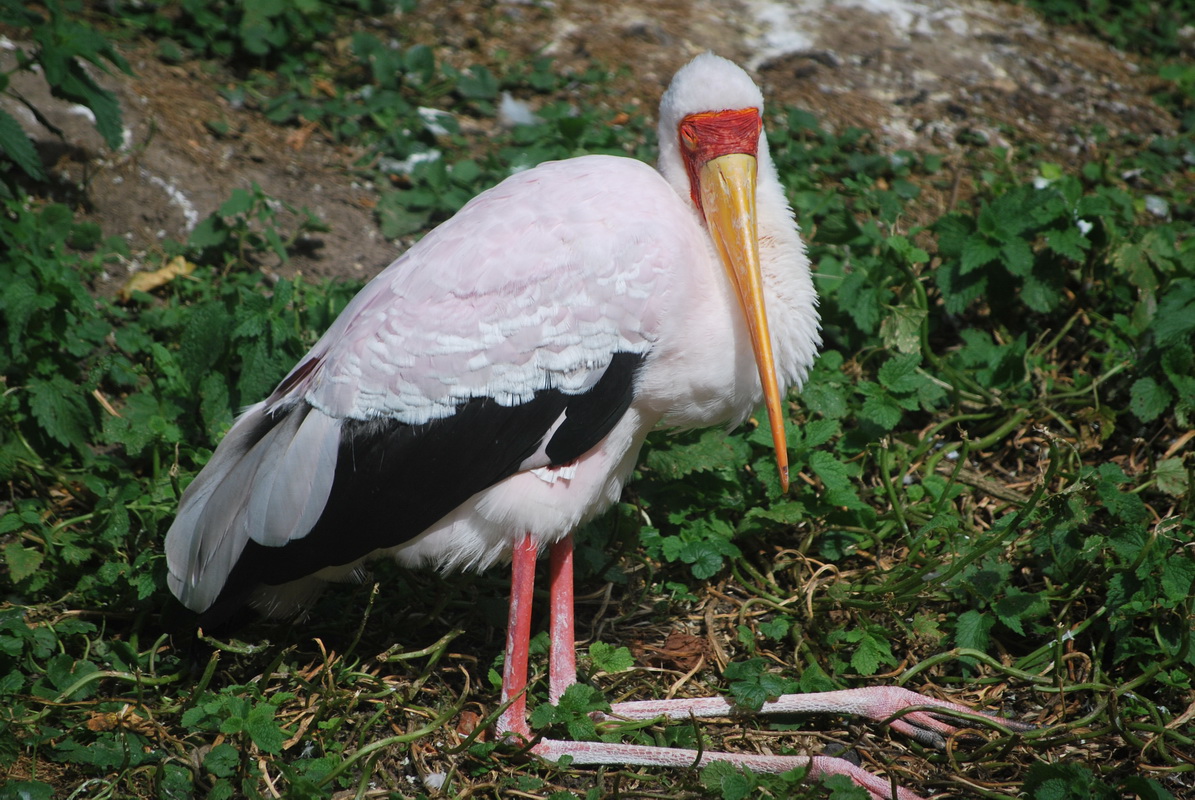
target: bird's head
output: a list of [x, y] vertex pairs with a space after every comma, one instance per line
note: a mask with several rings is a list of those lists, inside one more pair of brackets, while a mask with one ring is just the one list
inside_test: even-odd
[[686, 192], [705, 223], [714, 246], [734, 288], [745, 319], [761, 381], [771, 429], [782, 488], [787, 491], [789, 480], [784, 418], [764, 299], [756, 216], [756, 181], [761, 157], [771, 170], [762, 124], [763, 99], [759, 89], [741, 68], [727, 60], [706, 52], [678, 71], [661, 101], [659, 130], [661, 174], [684, 196]]

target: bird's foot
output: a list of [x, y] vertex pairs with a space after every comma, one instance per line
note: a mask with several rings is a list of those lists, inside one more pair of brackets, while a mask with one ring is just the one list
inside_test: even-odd
[[809, 777], [844, 775], [868, 792], [871, 800], [924, 800], [920, 796], [868, 772], [843, 758], [824, 756], [786, 756], [726, 753], [617, 743], [583, 742], [543, 739], [530, 751], [547, 760], [556, 762], [567, 756], [571, 758], [571, 764], [671, 767], [694, 767], [716, 762], [725, 762], [761, 773], [782, 773], [798, 768], [805, 768]]
[[[900, 687], [868, 687], [856, 689], [815, 693], [783, 695], [762, 705], [759, 714], [794, 714], [827, 713], [857, 715], [884, 723], [924, 745], [939, 748], [944, 747], [947, 737], [959, 733], [958, 721], [977, 717], [977, 711], [962, 705], [924, 696]], [[638, 720], [659, 718], [682, 719], [705, 719], [743, 716], [750, 713], [719, 697], [670, 700], [631, 701], [614, 704], [604, 719], [629, 719]], [[1033, 726], [1017, 721], [979, 715], [992, 727], [1003, 727], [1011, 731], [1031, 730]]]

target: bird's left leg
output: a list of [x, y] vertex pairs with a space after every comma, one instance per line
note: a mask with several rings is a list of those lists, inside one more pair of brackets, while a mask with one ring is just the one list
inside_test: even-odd
[[550, 623], [549, 688], [550, 703], [557, 704], [565, 690], [576, 682], [575, 615], [573, 580], [573, 535], [571, 532], [552, 545], [550, 551]]

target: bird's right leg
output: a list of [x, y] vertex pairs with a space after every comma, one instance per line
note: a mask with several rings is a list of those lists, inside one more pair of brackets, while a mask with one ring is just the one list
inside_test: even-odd
[[498, 719], [498, 734], [513, 734], [526, 740], [531, 738], [526, 712], [526, 693], [528, 670], [528, 655], [537, 552], [537, 547], [529, 533], [518, 540], [512, 550], [511, 585], [507, 642], [503, 673], [501, 702], [510, 704]]

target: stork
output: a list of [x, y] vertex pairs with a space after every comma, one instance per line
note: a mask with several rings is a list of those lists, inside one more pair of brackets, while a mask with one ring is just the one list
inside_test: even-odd
[[[373, 279], [267, 399], [245, 410], [184, 494], [166, 541], [170, 590], [209, 627], [247, 604], [271, 616], [292, 614], [309, 604], [324, 583], [350, 576], [368, 558], [389, 555], [405, 565], [480, 569], [510, 559], [512, 587], [499, 733], [530, 740], [524, 698], [536, 553], [550, 549], [550, 692], [553, 703], [575, 679], [572, 584], [572, 531], [617, 500], [650, 430], [741, 424], [762, 401], [767, 410], [782, 485], [789, 484], [782, 393], [804, 381], [820, 342], [817, 303], [805, 251], [762, 131], [763, 95], [745, 72], [727, 60], [705, 53], [678, 71], [660, 103], [658, 171], [628, 157], [588, 156], [544, 164], [516, 174], [472, 200]], [[574, 764], [689, 765], [721, 759], [767, 772], [806, 766], [814, 774], [846, 774], [876, 797], [917, 797], [839, 758], [745, 755], [619, 744], [540, 740], [533, 751], [552, 761], [570, 755]], [[921, 706], [889, 724], [926, 742], [939, 742], [955, 729], [943, 718], [970, 709], [900, 689], [883, 687], [779, 697], [762, 711], [856, 713], [882, 722], [911, 706]], [[612, 718], [733, 717], [739, 711], [723, 699], [617, 702]]]

